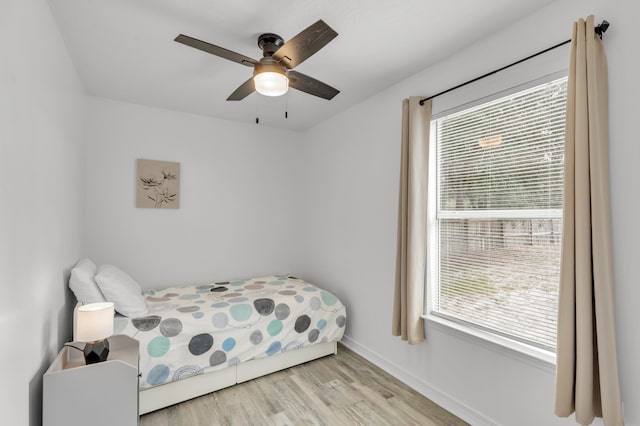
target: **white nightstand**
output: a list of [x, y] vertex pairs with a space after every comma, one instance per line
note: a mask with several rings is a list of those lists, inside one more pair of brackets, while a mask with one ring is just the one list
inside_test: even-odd
[[[109, 337], [110, 351], [107, 361], [86, 366], [82, 351], [66, 346], [62, 349], [45, 374], [43, 380], [43, 426], [138, 426], [139, 342], [129, 336], [117, 335]], [[83, 348], [83, 343], [77, 341], [73, 344]]]

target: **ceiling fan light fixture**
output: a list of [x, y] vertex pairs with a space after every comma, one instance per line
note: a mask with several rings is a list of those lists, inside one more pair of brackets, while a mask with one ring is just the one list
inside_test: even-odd
[[282, 73], [270, 71], [266, 71], [257, 74], [253, 77], [256, 91], [261, 94], [267, 96], [272, 96], [272, 97], [284, 95], [288, 91], [289, 81], [286, 75]]
[[285, 68], [279, 64], [275, 63], [272, 58], [264, 57], [260, 63], [254, 66], [254, 74], [253, 78], [254, 82], [255, 90], [262, 95], [275, 97], [283, 95], [288, 92], [289, 82]]

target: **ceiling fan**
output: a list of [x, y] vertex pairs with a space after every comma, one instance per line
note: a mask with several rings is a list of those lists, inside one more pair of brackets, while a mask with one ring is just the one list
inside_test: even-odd
[[329, 100], [338, 94], [338, 90], [322, 82], [293, 69], [318, 51], [339, 34], [321, 20], [319, 20], [295, 36], [286, 43], [279, 35], [271, 33], [261, 34], [258, 38], [258, 45], [263, 51], [263, 57], [259, 61], [224, 48], [181, 34], [176, 37], [175, 41], [200, 50], [246, 66], [254, 68], [253, 77], [243, 83], [228, 97], [226, 101], [236, 101], [241, 100], [255, 91], [268, 96], [279, 96], [285, 94], [290, 87], [321, 98]]

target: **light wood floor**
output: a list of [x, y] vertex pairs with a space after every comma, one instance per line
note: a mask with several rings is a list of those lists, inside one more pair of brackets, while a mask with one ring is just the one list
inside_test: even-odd
[[262, 377], [142, 416], [139, 426], [256, 425], [422, 425], [426, 426], [467, 424], [345, 347], [339, 344], [338, 354], [329, 356]]

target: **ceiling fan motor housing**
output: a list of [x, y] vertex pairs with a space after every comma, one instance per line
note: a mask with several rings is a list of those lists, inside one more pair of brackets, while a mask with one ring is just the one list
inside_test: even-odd
[[272, 33], [261, 34], [258, 38], [258, 45], [263, 51], [264, 57], [271, 56], [284, 44], [284, 40], [279, 35]]

